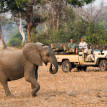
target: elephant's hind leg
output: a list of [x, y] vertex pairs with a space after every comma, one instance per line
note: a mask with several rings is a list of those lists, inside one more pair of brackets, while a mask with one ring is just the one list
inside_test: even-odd
[[1, 84], [3, 85], [5, 92], [6, 96], [11, 97], [16, 97], [12, 95], [8, 87], [8, 84], [6, 83]]
[[12, 95], [9, 89], [7, 81], [8, 79], [6, 75], [3, 71], [0, 71], [0, 81], [4, 88], [6, 96], [12, 96]]

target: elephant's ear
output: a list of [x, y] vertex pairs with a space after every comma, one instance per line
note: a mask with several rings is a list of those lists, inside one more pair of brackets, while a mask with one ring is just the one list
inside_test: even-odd
[[33, 43], [28, 43], [24, 46], [23, 50], [23, 54], [24, 54], [26, 59], [33, 63], [37, 65], [42, 66], [42, 61], [40, 53], [40, 48], [42, 47]]

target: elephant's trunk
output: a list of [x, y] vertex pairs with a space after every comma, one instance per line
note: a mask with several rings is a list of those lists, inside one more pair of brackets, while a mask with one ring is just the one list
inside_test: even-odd
[[[50, 69], [49, 70], [51, 74], [56, 74], [58, 70], [58, 64], [57, 60], [54, 60], [52, 64], [51, 62]], [[54, 68], [53, 69], [53, 67], [54, 67]]]

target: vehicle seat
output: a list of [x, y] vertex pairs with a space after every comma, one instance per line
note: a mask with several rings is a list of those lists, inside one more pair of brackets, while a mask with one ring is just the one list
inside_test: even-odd
[[62, 54], [60, 55], [65, 54], [65, 52], [63, 46], [68, 43], [51, 43], [51, 45], [50, 45], [56, 55], [58, 54]]

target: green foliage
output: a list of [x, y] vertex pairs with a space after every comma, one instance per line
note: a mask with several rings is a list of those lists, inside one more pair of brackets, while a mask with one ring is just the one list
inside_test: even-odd
[[[105, 44], [107, 44], [107, 29], [104, 29], [104, 22], [97, 23], [88, 22], [81, 18], [76, 18], [74, 11], [67, 5], [63, 4], [63, 8], [60, 9], [63, 9], [58, 12], [60, 13], [59, 20], [59, 28], [56, 30], [51, 29], [53, 28], [49, 28], [52, 24], [52, 21], [49, 20], [47, 24], [49, 29], [48, 30], [47, 32], [41, 34], [37, 34], [37, 31], [34, 27], [31, 32], [30, 32], [32, 36], [31, 37], [31, 41], [34, 42], [38, 42], [38, 41], [43, 43], [44, 44], [49, 45], [51, 43], [60, 42], [69, 42], [70, 37], [71, 38], [75, 40], [74, 41], [78, 44], [80, 42], [80, 38], [83, 36], [85, 36], [87, 44], [88, 43]], [[14, 13], [14, 12], [18, 12], [16, 14], [20, 12], [26, 12], [26, 10], [27, 4], [32, 2], [34, 0], [3, 0], [1, 1], [0, 2], [0, 11], [3, 12], [10, 10]], [[12, 36], [9, 40], [9, 45], [12, 46], [20, 46], [21, 44], [22, 37], [21, 37], [20, 33], [17, 33], [13, 35]], [[66, 2], [74, 6], [80, 6], [80, 7], [93, 1], [95, 0], [65, 0]], [[43, 6], [46, 2], [46, 0], [37, 0], [39, 1], [35, 3], [40, 3]], [[38, 21], [35, 17], [35, 20], [33, 17], [34, 22]], [[40, 13], [43, 15], [44, 15], [44, 11]], [[40, 28], [43, 29], [43, 27]], [[38, 4], [34, 4], [36, 5]], [[45, 14], [47, 14], [46, 12]]]
[[8, 42], [8, 46], [19, 47], [21, 46], [22, 38], [21, 34], [18, 32], [14, 34], [10, 37], [10, 38]]
[[51, 29], [47, 32], [49, 33], [39, 34], [41, 35], [35, 35], [35, 32], [32, 37], [32, 42], [42, 42], [43, 44], [48, 45], [52, 43], [59, 42], [60, 43], [64, 42], [68, 42], [70, 38], [70, 35], [66, 34], [68, 33], [62, 29], [58, 31], [56, 31]]
[[85, 35], [87, 43], [100, 44], [106, 44], [107, 40], [107, 29], [104, 29], [104, 25], [103, 27], [104, 23], [105, 22], [101, 22], [97, 24], [91, 23], [89, 23], [89, 25], [86, 30], [86, 35]]
[[77, 22], [77, 20], [72, 23], [73, 24], [67, 23], [63, 24], [63, 25], [58, 31], [51, 29], [46, 33], [37, 35], [35, 35], [36, 31], [34, 31], [36, 30], [32, 31], [32, 40], [33, 42], [37, 42], [38, 41], [44, 43], [42, 44], [50, 45], [48, 44], [53, 43], [57, 42], [60, 43], [65, 42], [69, 42], [70, 38], [74, 39], [74, 40], [78, 45], [80, 41], [82, 36], [86, 37], [85, 38], [85, 40], [87, 43], [98, 44], [102, 44], [106, 45], [107, 43], [107, 29], [104, 29], [104, 22], [101, 22], [97, 24], [90, 22], [88, 22], [82, 19], [79, 19]]
[[88, 22], [84, 21], [86, 20], [81, 19], [77, 20], [77, 18], [72, 24], [71, 26], [70, 24], [69, 30], [71, 30], [71, 33], [72, 37], [77, 44], [79, 44], [81, 37], [85, 35], [86, 29], [88, 26]]
[[22, 8], [26, 6], [24, 5], [26, 5], [28, 0], [15, 0], [17, 7], [20, 8], [21, 7]]
[[66, 2], [67, 3], [68, 3], [74, 6], [79, 6], [80, 7], [86, 5], [84, 4], [88, 4], [92, 2], [92, 1], [96, 1], [94, 0], [65, 0]]
[[73, 10], [74, 9], [69, 8], [66, 6], [65, 5], [64, 11], [61, 18], [60, 19], [61, 23], [60, 26], [63, 26], [64, 23], [68, 23], [68, 24], [73, 22], [75, 19], [76, 18], [75, 13]]
[[[36, 0], [3, 0], [1, 1], [0, 2], [0, 13], [5, 13], [3, 12], [11, 11], [13, 14], [15, 11], [15, 14], [18, 14], [19, 12], [24, 13], [26, 12], [26, 9], [29, 4], [32, 5], [34, 4], [32, 3], [36, 4], [34, 3]], [[45, 0], [38, 0], [36, 3], [46, 4], [44, 3], [46, 3]]]
[[0, 8], [1, 6], [0, 10], [1, 12], [5, 12], [10, 10], [11, 12], [18, 11], [16, 12], [24, 11], [24, 9], [26, 6], [28, 0], [3, 0], [1, 1], [0, 2]]

